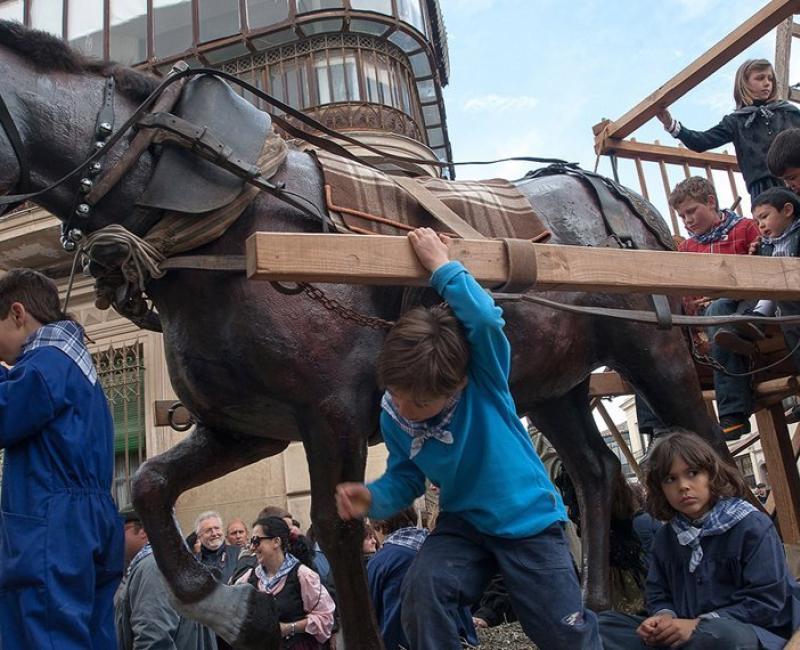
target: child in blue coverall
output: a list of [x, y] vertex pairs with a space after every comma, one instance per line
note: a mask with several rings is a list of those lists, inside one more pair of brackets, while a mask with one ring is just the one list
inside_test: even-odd
[[541, 650], [601, 649], [595, 614], [582, 606], [580, 589], [563, 529], [567, 518], [562, 501], [552, 485], [517, 414], [508, 383], [511, 356], [500, 309], [458, 261], [448, 261], [448, 239], [425, 227], [408, 234], [421, 264], [432, 272], [431, 284], [449, 305], [411, 311], [402, 317], [388, 335], [378, 362], [379, 383], [386, 389], [382, 402], [381, 430], [389, 452], [386, 473], [372, 484], [344, 483], [337, 487], [337, 507], [344, 520], [366, 515], [382, 520], [410, 504], [425, 491], [425, 477], [440, 488], [440, 515], [435, 529], [426, 539], [403, 581], [402, 627], [413, 650], [461, 650], [456, 623], [460, 606], [478, 602], [489, 580], [498, 572], [503, 575], [523, 629]]
[[10, 650], [107, 650], [116, 646], [112, 600], [123, 569], [123, 525], [111, 496], [113, 472], [113, 425], [109, 408], [84, 340], [83, 328], [61, 311], [56, 284], [38, 272], [15, 268], [0, 279], [0, 359], [12, 368], [0, 367], [0, 448], [4, 449], [0, 519], [0, 647]]

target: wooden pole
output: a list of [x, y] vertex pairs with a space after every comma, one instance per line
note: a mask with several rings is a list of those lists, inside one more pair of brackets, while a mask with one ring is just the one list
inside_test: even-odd
[[624, 438], [610, 416], [605, 406], [600, 398], [595, 398], [591, 403], [593, 408], [597, 410], [615, 441], [617, 443], [626, 459], [642, 485], [646, 481], [642, 470]]
[[[732, 255], [699, 255], [691, 253], [570, 246], [530, 243], [536, 258], [536, 290], [541, 291], [578, 291], [624, 293], [630, 292], [786, 299], [800, 300], [800, 258]], [[247, 272], [251, 279], [293, 281], [425, 286], [430, 274], [421, 266], [406, 237], [260, 232], [247, 239]], [[463, 262], [480, 283], [496, 287], [507, 280], [509, 266], [502, 240], [453, 240], [450, 256]]]
[[793, 36], [794, 16], [790, 16], [777, 26], [776, 35], [776, 43], [774, 64], [775, 76], [775, 81], [777, 88], [777, 97], [781, 99], [788, 99], [789, 91], [789, 79], [791, 48]]
[[757, 411], [756, 419], [769, 475], [769, 481], [775, 500], [777, 515], [784, 544], [800, 544], [800, 479], [783, 410], [779, 403], [768, 408]]
[[668, 164], [686, 164], [697, 167], [709, 167], [714, 169], [740, 171], [736, 157], [727, 153], [707, 152], [695, 152], [684, 147], [665, 145], [659, 142], [649, 143], [640, 142], [633, 139], [627, 140], [614, 140], [609, 142], [607, 153], [612, 153], [620, 158], [637, 158], [647, 162], [664, 162]]
[[[676, 211], [669, 202], [669, 197], [672, 190], [669, 179], [666, 165], [663, 159], [658, 161], [658, 163], [661, 175], [671, 221], [672, 227], [672, 234], [677, 235], [680, 233]], [[660, 144], [657, 140], [654, 144], [658, 145]]]
[[775, 27], [791, 15], [800, 11], [800, 0], [772, 0], [723, 39], [613, 123], [607, 124], [597, 137], [599, 148], [596, 153], [605, 153], [602, 142], [607, 138], [625, 138], [654, 116], [660, 108], [669, 106]]

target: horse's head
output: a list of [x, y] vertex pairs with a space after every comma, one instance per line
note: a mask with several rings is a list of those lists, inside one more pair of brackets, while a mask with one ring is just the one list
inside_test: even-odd
[[[34, 200], [71, 226], [76, 218], [77, 200], [89, 174], [89, 168], [81, 169], [80, 164], [97, 150], [97, 143], [106, 137], [99, 125], [107, 120], [115, 128], [124, 122], [137, 106], [158, 84], [157, 79], [125, 67], [89, 59], [50, 34], [26, 28], [18, 23], [0, 20], [0, 96], [8, 107], [8, 118], [0, 124], [0, 193], [20, 192], [22, 161], [30, 168], [30, 192], [46, 188], [77, 168], [78, 172]], [[124, 182], [88, 214], [79, 215], [81, 230], [91, 231], [108, 224], [124, 222], [131, 214], [136, 192]], [[95, 178], [112, 165], [125, 149], [125, 141], [105, 155], [95, 174]], [[138, 184], [149, 170], [139, 170]], [[108, 78], [115, 80], [114, 88], [108, 89]], [[15, 139], [14, 130], [20, 135]]]

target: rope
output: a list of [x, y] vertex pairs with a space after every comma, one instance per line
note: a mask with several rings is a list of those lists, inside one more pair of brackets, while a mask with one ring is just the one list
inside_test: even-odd
[[127, 254], [120, 266], [129, 281], [135, 282], [136, 286], [140, 291], [144, 292], [146, 283], [149, 278], [162, 278], [166, 272], [161, 270], [160, 265], [166, 258], [154, 245], [132, 233], [122, 226], [117, 224], [113, 224], [91, 233], [80, 247], [81, 253], [90, 260], [94, 260], [93, 253], [96, 246], [115, 245], [121, 245], [127, 248]]

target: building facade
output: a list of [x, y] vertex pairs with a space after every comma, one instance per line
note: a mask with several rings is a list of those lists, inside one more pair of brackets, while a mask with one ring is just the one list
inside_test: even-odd
[[[388, 151], [417, 158], [451, 160], [442, 91], [448, 77], [447, 41], [438, 0], [0, 0], [0, 19], [12, 19], [62, 38], [88, 56], [133, 65], [161, 76], [179, 59], [193, 66], [214, 67], [233, 74], [324, 123]], [[114, 494], [119, 506], [130, 502], [130, 479], [144, 459], [169, 449], [187, 434], [155, 424], [155, 401], [175, 399], [165, 365], [162, 335], [141, 330], [112, 310], [101, 311], [95, 307], [91, 280], [79, 277], [72, 292], [69, 309], [85, 326], [94, 358], [114, 416], [116, 467]], [[176, 507], [177, 517], [187, 533], [199, 511], [217, 509], [226, 518], [239, 515], [249, 522], [267, 504], [284, 506], [304, 524], [309, 524], [310, 488], [303, 447], [295, 442], [281, 455], [257, 463], [181, 495]], [[0, 270], [24, 266], [47, 272], [65, 291], [72, 259], [59, 245], [59, 221], [38, 207], [27, 207], [0, 219]], [[386, 452], [382, 445], [370, 450], [367, 474], [373, 478], [383, 472]], [[244, 96], [266, 111], [274, 109], [244, 91]], [[439, 167], [420, 164], [420, 172], [438, 174]]]

